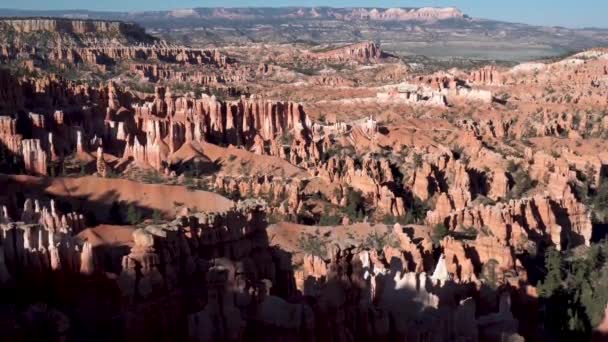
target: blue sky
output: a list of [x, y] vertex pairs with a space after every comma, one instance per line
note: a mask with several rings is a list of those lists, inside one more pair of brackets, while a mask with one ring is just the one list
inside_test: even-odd
[[509, 21], [543, 25], [558, 25], [570, 27], [608, 27], [606, 16], [608, 12], [608, 0], [447, 0], [386, 0], [382, 1], [366, 0], [203, 0], [54, 0], [0, 0], [0, 8], [41, 9], [79, 9], [132, 11], [200, 7], [297, 6], [369, 7], [411, 7], [434, 6], [451, 6], [458, 7], [471, 16]]

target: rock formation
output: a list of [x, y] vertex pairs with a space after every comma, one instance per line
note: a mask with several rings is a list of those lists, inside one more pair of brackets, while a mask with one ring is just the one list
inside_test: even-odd
[[366, 62], [377, 61], [385, 55], [376, 44], [372, 42], [364, 42], [324, 52], [318, 53], [313, 53], [308, 56], [316, 60], [329, 60], [337, 62], [353, 61]]

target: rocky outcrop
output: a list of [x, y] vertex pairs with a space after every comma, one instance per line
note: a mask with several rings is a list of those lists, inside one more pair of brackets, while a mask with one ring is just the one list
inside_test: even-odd
[[[354, 252], [350, 249], [342, 249], [337, 246], [331, 246], [327, 260], [309, 254], [304, 257], [302, 270], [296, 273], [296, 279], [304, 279], [296, 282], [303, 293], [318, 299], [317, 305], [313, 308], [315, 315], [315, 320], [322, 330], [329, 331], [338, 338], [348, 338], [353, 335], [364, 339], [385, 338], [398, 335], [400, 339], [420, 339], [424, 336], [431, 339], [444, 340], [446, 335], [475, 340], [479, 333], [475, 320], [475, 307], [473, 298], [460, 300], [471, 295], [475, 287], [472, 282], [465, 281], [457, 285], [451, 281], [445, 265], [445, 258], [441, 256], [431, 277], [425, 273], [407, 272], [398, 257], [392, 257], [389, 264], [384, 258], [389, 256], [386, 249], [384, 253], [373, 251]], [[517, 322], [512, 315], [499, 322]], [[510, 307], [506, 306], [501, 312], [510, 312]], [[516, 329], [509, 332], [516, 337]], [[483, 323], [490, 318], [479, 319]], [[376, 314], [366, 315], [370, 310]]]
[[351, 187], [359, 191], [372, 200], [379, 213], [392, 216], [402, 216], [406, 213], [404, 198], [395, 190], [394, 178], [391, 166], [386, 159], [376, 159], [370, 156], [366, 156], [358, 163], [352, 158], [348, 156], [344, 156], [340, 158], [333, 156], [326, 161], [319, 164], [316, 170], [319, 176], [324, 178], [328, 183], [337, 185], [344, 189]]
[[475, 121], [468, 119], [463, 119], [455, 122], [456, 126], [466, 130], [470, 131], [479, 137], [490, 137], [501, 138], [508, 137], [512, 134], [511, 130], [513, 125], [513, 120], [505, 120], [499, 121], [490, 119], [486, 120]]
[[353, 87], [357, 82], [340, 76], [334, 75], [324, 75], [322, 76], [317, 76], [312, 79], [311, 83], [317, 85], [337, 87]]
[[96, 165], [97, 173], [99, 176], [104, 178], [107, 177], [107, 164], [104, 159], [103, 151], [103, 147], [98, 147], [96, 155]]
[[561, 198], [553, 198], [549, 196], [538, 196], [516, 200], [512, 200], [507, 203], [499, 203], [493, 206], [475, 206], [445, 211], [444, 205], [428, 213], [427, 220], [429, 224], [445, 224], [450, 230], [457, 230], [471, 227], [479, 231], [486, 231], [496, 237], [501, 244], [511, 246], [519, 246], [527, 240], [541, 240], [536, 242], [547, 242], [554, 245], [558, 248], [570, 244], [577, 245], [582, 243], [588, 245], [590, 244], [592, 228], [590, 214], [587, 208], [571, 195]]
[[22, 154], [22, 135], [17, 133], [17, 125], [16, 127], [17, 120], [12, 118], [8, 116], [0, 116], [0, 141], [4, 146], [7, 150], [14, 154]]
[[[38, 210], [39, 204], [28, 201], [23, 211], [24, 223], [12, 223], [6, 215], [3, 227], [4, 262], [0, 264], [0, 279], [23, 279], [24, 274], [36, 275], [41, 285], [50, 284], [61, 275], [72, 275], [86, 293], [91, 290], [81, 284], [97, 284], [102, 286], [90, 300], [98, 313], [98, 318], [118, 317], [114, 322], [123, 328], [122, 337], [141, 339], [154, 335], [170, 337], [181, 336], [195, 341], [236, 340], [258, 340], [271, 337], [283, 340], [312, 340], [319, 336], [337, 336], [340, 340], [356, 336], [367, 339], [387, 338], [393, 336], [410, 339], [426, 337], [442, 340], [448, 335], [473, 340], [480, 334], [492, 333], [491, 324], [517, 325], [509, 306], [502, 305], [497, 314], [477, 315], [475, 302], [476, 278], [463, 252], [452, 239], [442, 242], [447, 256], [433, 264], [433, 248], [429, 242], [414, 243], [404, 228], [396, 224], [393, 230], [397, 243], [383, 246], [382, 250], [345, 248], [330, 244], [328, 256], [306, 255], [300, 270], [294, 272], [290, 254], [270, 245], [266, 232], [265, 203], [254, 200], [240, 201], [228, 212], [184, 214], [169, 223], [145, 224], [133, 230], [128, 253], [115, 255], [99, 246], [94, 248], [91, 241], [83, 241], [73, 236], [83, 225], [59, 216], [52, 203], [49, 209]], [[486, 264], [498, 246], [479, 237], [480, 260]], [[90, 319], [59, 311], [64, 334], [76, 320], [91, 324]], [[513, 267], [506, 258], [498, 261], [501, 267]], [[13, 249], [15, 241], [21, 241], [23, 249]], [[112, 266], [116, 258], [121, 259], [119, 268]], [[52, 270], [55, 277], [46, 276], [46, 270]], [[101, 305], [108, 300], [114, 305]], [[430, 277], [423, 270], [433, 271]], [[23, 274], [14, 269], [28, 270]], [[306, 299], [314, 299], [314, 306]], [[298, 296], [298, 290], [307, 297]]]
[[427, 87], [421, 87], [417, 85], [407, 83], [403, 83], [395, 87], [389, 87], [386, 92], [377, 92], [377, 100], [384, 102], [401, 102], [414, 105], [421, 105], [435, 107], [444, 107], [448, 104], [446, 96], [440, 92]]
[[[248, 77], [248, 75], [244, 73], [236, 73], [234, 74], [226, 72], [214, 75], [207, 72], [193, 71], [178, 71], [168, 65], [156, 64], [149, 63], [151, 64], [130, 64], [129, 68], [131, 72], [147, 79], [152, 82], [155, 82], [163, 80], [173, 81], [192, 82], [199, 85], [216, 85], [230, 82], [231, 83], [244, 82]], [[217, 63], [218, 66], [224, 66], [227, 64], [221, 59], [218, 61], [211, 59], [207, 59], [206, 63], [213, 64]]]
[[333, 61], [336, 62], [347, 62], [351, 61], [360, 62], [370, 62], [377, 61], [385, 55], [376, 44], [372, 42], [363, 42], [328, 51], [316, 53], [311, 53], [305, 56], [315, 60]]
[[[221, 103], [214, 97], [205, 96], [201, 99], [194, 99], [187, 97], [173, 97], [171, 93], [158, 88], [155, 101], [134, 106], [135, 117], [141, 124], [135, 129], [131, 128], [132, 134], [120, 132], [127, 130], [125, 122], [115, 122], [111, 124], [119, 129], [114, 139], [124, 138], [127, 142], [122, 158], [132, 158], [136, 161], [158, 169], [171, 153], [178, 151], [183, 145], [193, 142], [207, 142], [233, 144], [239, 146], [250, 146], [255, 153], [267, 155], [266, 142], [270, 142], [278, 136], [291, 132], [304, 137], [302, 143], [309, 141], [307, 137], [311, 124], [301, 105], [290, 102], [273, 102], [253, 97], [247, 99], [243, 97], [238, 101]], [[302, 157], [295, 153], [293, 157]]]
[[22, 141], [22, 153], [26, 172], [36, 175], [47, 175], [47, 155], [46, 151], [42, 149], [41, 144], [39, 139], [26, 139]]
[[[67, 273], [76, 273], [93, 271], [90, 261], [92, 257], [90, 246], [81, 251], [82, 245], [72, 236], [84, 228], [84, 217], [76, 213], [61, 214], [56, 210], [53, 202], [50, 203], [50, 208], [41, 206], [37, 200], [34, 202], [27, 198], [24, 205], [21, 221], [14, 221], [7, 215], [5, 206], [1, 225], [2, 233], [2, 255], [0, 269], [3, 280], [16, 279], [24, 273], [40, 276], [49, 271], [61, 271]], [[84, 267], [81, 261], [85, 262]]]
[[167, 145], [159, 139], [155, 139], [154, 141], [144, 144], [140, 142], [139, 138], [135, 137], [132, 138], [128, 137], [124, 152], [122, 156], [123, 160], [132, 160], [136, 163], [143, 166], [150, 166], [157, 170], [163, 169], [163, 164], [167, 159], [169, 153]]
[[[17, 85], [27, 96], [28, 105], [53, 104], [61, 108], [68, 105], [69, 111], [57, 110], [52, 113], [29, 113], [29, 130], [17, 129], [16, 120], [8, 116], [2, 117], [0, 139], [10, 151], [24, 157], [28, 172], [46, 174], [45, 158], [50, 161], [75, 152], [82, 153], [93, 151], [102, 144], [105, 152], [131, 159], [138, 163], [160, 169], [169, 156], [190, 142], [209, 142], [249, 147], [263, 142], [264, 148], [259, 148], [259, 153], [276, 155], [283, 158], [288, 156], [275, 140], [281, 135], [292, 134], [296, 137], [290, 156], [296, 164], [320, 159], [323, 153], [310, 137], [312, 124], [301, 105], [293, 102], [273, 101], [254, 96], [226, 102], [219, 101], [213, 96], [204, 95], [197, 99], [190, 96], [176, 96], [168, 89], [157, 87], [153, 101], [149, 102], [138, 100], [111, 82], [98, 88], [87, 85], [78, 85], [56, 78], [49, 77], [34, 81], [29, 80]], [[30, 136], [24, 138], [22, 132], [27, 132]]]
[[301, 105], [291, 102], [274, 102], [253, 96], [248, 99], [243, 96], [239, 101], [227, 102], [220, 102], [213, 96], [209, 97], [205, 95], [200, 99], [194, 99], [187, 97], [175, 97], [168, 91], [162, 88], [158, 88], [154, 102], [149, 102], [134, 106], [135, 115], [145, 119], [165, 118], [160, 124], [153, 121], [143, 127], [151, 134], [156, 134], [153, 129], [162, 123], [165, 129], [173, 132], [174, 138], [168, 141], [177, 150], [176, 142], [183, 142], [193, 139], [201, 141], [207, 139], [211, 141], [230, 143], [237, 145], [241, 145], [245, 142], [251, 143], [257, 133], [265, 140], [269, 140], [291, 129], [296, 129], [296, 132], [308, 129], [311, 124]]
[[469, 82], [477, 84], [492, 85], [497, 85], [504, 84], [505, 82], [504, 78], [495, 66], [487, 66], [480, 69], [472, 71], [469, 76]]
[[[80, 295], [63, 293], [63, 287], [56, 285], [65, 279], [71, 279], [63, 286], [71, 286], [79, 282], [81, 293], [91, 291], [90, 287], [81, 284], [98, 284], [97, 297], [90, 298], [100, 318], [109, 320], [115, 313], [121, 317], [118, 323], [125, 329], [121, 336], [137, 339], [151, 336], [151, 332], [165, 336], [184, 336], [188, 333], [193, 340], [208, 340], [204, 337], [211, 335], [213, 339], [232, 340], [247, 333], [248, 339], [256, 339], [266, 332], [259, 329], [271, 327], [273, 332], [295, 336], [303, 326], [308, 334], [313, 334], [312, 312], [306, 317], [297, 314], [287, 321], [279, 309], [295, 313], [310, 310], [306, 304], [289, 304], [281, 298], [288, 298], [294, 295], [290, 261], [269, 246], [265, 232], [264, 203], [253, 201], [238, 203], [235, 209], [224, 213], [200, 213], [183, 216], [169, 223], [146, 226], [133, 231], [130, 251], [124, 256], [103, 245], [94, 246], [95, 234], [82, 235], [94, 240], [84, 241], [74, 235], [82, 228], [81, 221], [71, 221], [58, 213], [52, 203], [50, 210], [28, 200], [23, 211], [24, 222], [13, 222], [7, 215], [2, 218], [0, 279], [20, 283], [37, 279], [37, 286], [47, 286], [52, 293], [74, 298]], [[85, 322], [94, 326], [92, 318], [80, 317], [68, 313], [66, 319]], [[245, 324], [259, 325], [258, 332], [244, 331]], [[194, 305], [188, 308], [179, 303], [186, 298]], [[82, 301], [78, 306], [83, 310], [91, 310]], [[112, 302], [113, 308], [103, 304], [104, 300]], [[245, 311], [251, 312], [253, 316], [240, 314]], [[121, 259], [118, 267], [114, 266], [117, 258]], [[172, 313], [159, 317], [158, 312]], [[215, 324], [219, 320], [226, 324]]]
[[431, 21], [453, 19], [464, 19], [464, 14], [456, 8], [451, 7], [439, 8], [423, 7], [425, 8], [409, 9], [402, 8], [372, 9], [367, 9], [363, 8], [353, 9], [351, 13], [345, 15], [345, 19], [358, 19], [396, 21]]
[[82, 20], [55, 18], [26, 18], [22, 19], [2, 19], [0, 23], [11, 26], [16, 32], [23, 33], [27, 33], [40, 31], [53, 32], [63, 32], [80, 34], [91, 33], [130, 33], [145, 34], [144, 29], [135, 24], [118, 21], [86, 20]]
[[[217, 50], [208, 50], [187, 48], [176, 46], [154, 45], [147, 46], [114, 46], [92, 47], [65, 47], [59, 46], [49, 52], [48, 59], [56, 61], [66, 61], [72, 63], [78, 63], [82, 62], [90, 64], [101, 65], [114, 64], [121, 61], [140, 60], [160, 61], [166, 63], [185, 65], [213, 65], [222, 68], [227, 68], [231, 61]], [[148, 77], [155, 76], [159, 78], [163, 76], [168, 76], [169, 78], [178, 77], [182, 74], [162, 66], [147, 66], [143, 64], [134, 64], [131, 70], [140, 72]]]

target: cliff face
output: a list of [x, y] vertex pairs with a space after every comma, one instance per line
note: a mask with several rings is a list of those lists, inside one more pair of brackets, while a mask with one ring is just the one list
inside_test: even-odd
[[[145, 29], [134, 23], [129, 23], [118, 21], [90, 20], [81, 20], [61, 18], [10, 18], [0, 19], [0, 32], [4, 33], [7, 37], [11, 37], [10, 43], [18, 42], [22, 40], [26, 41], [38, 34], [43, 33], [50, 33], [57, 36], [65, 44], [71, 40], [82, 44], [86, 44], [87, 39], [93, 37], [97, 39], [110, 39], [117, 38], [119, 42], [144, 43], [150, 43], [154, 41], [154, 38], [146, 34]], [[38, 39], [35, 43], [39, 45], [45, 42]]]
[[123, 34], [140, 33], [145, 33], [144, 29], [136, 24], [117, 21], [85, 20], [81, 20], [54, 18], [25, 18], [23, 19], [3, 19], [0, 22], [8, 25], [13, 28], [16, 32], [25, 33], [40, 31], [73, 33], [75, 34], [96, 33], [119, 33]]
[[329, 60], [341, 62], [352, 61], [350, 60], [367, 62], [372, 61], [376, 61], [383, 57], [383, 53], [375, 43], [371, 42], [364, 42], [351, 45], [321, 53], [312, 53], [309, 58], [321, 60]]
[[[458, 9], [453, 7], [437, 8], [432, 7], [414, 8], [341, 8], [319, 7], [290, 7], [288, 8], [258, 9], [254, 8], [197, 8], [185, 10], [178, 10], [167, 13], [167, 17], [176, 18], [185, 18], [239, 20], [252, 20], [292, 18], [297, 19], [323, 19], [356, 20], [395, 21], [429, 21], [453, 19], [465, 19], [464, 13]], [[152, 16], [152, 13], [147, 13]]]
[[[83, 215], [75, 213], [62, 214], [51, 200], [49, 207], [27, 198], [19, 221], [12, 220], [4, 206], [0, 212], [0, 286], [11, 284], [24, 293], [40, 293], [39, 300], [57, 296], [69, 302], [76, 310], [69, 310], [51, 305], [24, 304], [24, 319], [19, 326], [11, 321], [5, 323], [6, 333], [11, 337], [42, 333], [41, 325], [34, 317], [44, 322], [46, 336], [61, 339], [75, 332], [77, 326], [84, 326], [95, 336], [120, 340], [261, 341], [352, 341], [354, 336], [364, 340], [384, 340], [443, 341], [454, 335], [459, 340], [477, 341], [479, 335], [490, 331], [499, 332], [506, 336], [517, 337], [517, 321], [511, 312], [510, 300], [513, 295], [506, 291], [499, 296], [499, 311], [488, 315], [476, 307], [474, 297], [476, 280], [451, 281], [448, 273], [453, 258], [439, 257], [432, 275], [423, 272], [422, 259], [433, 263], [429, 243], [415, 244], [398, 224], [393, 231], [400, 244], [386, 247], [381, 251], [327, 245], [328, 259], [306, 253], [301, 268], [294, 270], [290, 253], [276, 245], [270, 247], [265, 204], [255, 200], [239, 201], [230, 211], [185, 213], [172, 221], [125, 229], [112, 237], [112, 247], [106, 244], [108, 237], [103, 228], [83, 229]], [[410, 271], [406, 265], [412, 263], [419, 264]], [[110, 322], [122, 329], [108, 329]], [[7, 287], [5, 292], [13, 295], [13, 287]]]
[[374, 9], [366, 8], [358, 8], [354, 9], [349, 13], [345, 13], [344, 19], [363, 19], [385, 21], [429, 21], [453, 19], [464, 19], [464, 15], [459, 9], [450, 7], [444, 8], [436, 8], [427, 7], [423, 8], [412, 9], [402, 8]]
[[[102, 334], [108, 314], [120, 316], [125, 328], [121, 339], [143, 340], [153, 338], [186, 340], [185, 331], [187, 326], [192, 340], [205, 340], [205, 334], [211, 334], [221, 340], [232, 340], [244, 334], [244, 327], [252, 318], [243, 316], [240, 310], [248, 310], [268, 324], [275, 323], [271, 305], [267, 300], [280, 300], [273, 296], [268, 299], [269, 292], [286, 297], [295, 293], [289, 261], [268, 245], [263, 207], [256, 203], [240, 203], [233, 211], [218, 213], [200, 213], [180, 217], [172, 222], [148, 226], [138, 230], [126, 229], [128, 251], [114, 254], [100, 244], [101, 240], [90, 230], [83, 230], [83, 216], [76, 213], [61, 214], [52, 200], [48, 208], [37, 200], [26, 199], [20, 221], [14, 221], [7, 213], [6, 206], [0, 212], [0, 286], [12, 282], [24, 291], [36, 291], [45, 288], [67, 300], [75, 300], [79, 309], [88, 312], [79, 318], [50, 308], [54, 313], [45, 317], [54, 337], [64, 337], [74, 323], [81, 322], [97, 334]], [[24, 333], [22, 328], [10, 323], [6, 325], [8, 336], [18, 336]], [[34, 331], [38, 329], [28, 316], [25, 324]], [[105, 279], [104, 272], [113, 272], [120, 269], [116, 276]], [[284, 307], [296, 309], [306, 306], [284, 303]], [[69, 290], [83, 284], [82, 277], [88, 285], [77, 291]], [[222, 324], [213, 324], [216, 318], [227, 323], [228, 329]], [[102, 262], [107, 256], [115, 260], [108, 263]], [[26, 310], [46, 309], [30, 307]], [[255, 335], [250, 340], [260, 340]], [[160, 316], [152, 312], [164, 312]]]

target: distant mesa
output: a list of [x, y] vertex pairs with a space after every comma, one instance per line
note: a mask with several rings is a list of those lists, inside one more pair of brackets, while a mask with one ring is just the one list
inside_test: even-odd
[[167, 15], [167, 17], [176, 18], [200, 18], [200, 15], [193, 9], [177, 9], [170, 11]]
[[1, 9], [0, 13], [5, 16], [39, 16], [43, 17], [64, 15], [73, 18], [88, 18], [121, 19], [138, 21], [145, 20], [179, 19], [230, 20], [275, 20], [296, 19], [357, 21], [355, 20], [433, 22], [445, 20], [461, 20], [469, 18], [460, 9], [452, 7], [395, 8], [365, 7], [344, 8], [322, 7], [238, 8], [212, 7], [199, 7], [197, 8], [179, 8], [163, 11], [115, 12], [67, 11], [15, 10]]
[[466, 19], [465, 13], [454, 7], [436, 8], [432, 7], [416, 8], [341, 8], [319, 7], [289, 7], [287, 8], [260, 9], [254, 8], [207, 8], [177, 9], [169, 12], [167, 16], [177, 18], [200, 18], [217, 19], [221, 18], [226, 19], [240, 20], [249, 19], [283, 19], [287, 18], [310, 19], [366, 20], [391, 21], [432, 21], [454, 19]]
[[458, 9], [452, 7], [442, 8], [424, 7], [426, 8], [412, 9], [403, 8], [373, 9], [363, 8], [353, 9], [351, 14], [347, 14], [343, 19], [361, 19], [395, 21], [409, 21], [413, 20], [424, 21], [454, 19], [464, 19], [465, 15]]

